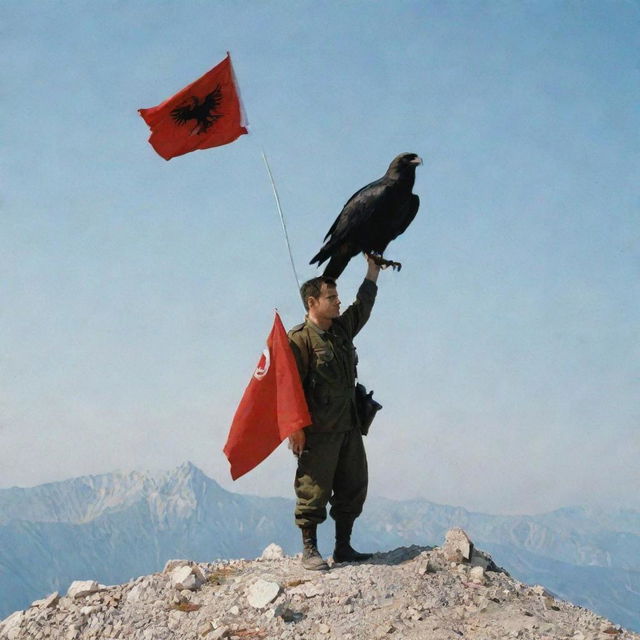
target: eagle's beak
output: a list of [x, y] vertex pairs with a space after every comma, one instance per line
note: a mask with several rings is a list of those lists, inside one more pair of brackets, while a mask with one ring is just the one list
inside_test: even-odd
[[420, 165], [424, 164], [423, 163], [422, 159], [419, 157], [414, 158], [416, 159], [411, 160], [411, 164]]

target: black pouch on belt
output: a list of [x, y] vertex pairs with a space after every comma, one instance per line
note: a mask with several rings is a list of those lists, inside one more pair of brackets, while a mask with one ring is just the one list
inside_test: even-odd
[[377, 412], [382, 409], [382, 405], [373, 399], [373, 391], [368, 392], [363, 384], [356, 384], [355, 393], [356, 408], [360, 424], [360, 428], [362, 435], [366, 436]]

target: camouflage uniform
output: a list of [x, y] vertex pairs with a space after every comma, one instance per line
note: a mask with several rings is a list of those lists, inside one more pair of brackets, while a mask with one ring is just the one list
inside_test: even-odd
[[302, 528], [316, 525], [326, 520], [326, 504], [330, 501], [332, 519], [352, 522], [361, 512], [366, 497], [368, 478], [366, 457], [355, 406], [355, 376], [356, 354], [352, 340], [368, 320], [375, 300], [377, 286], [373, 281], [365, 279], [359, 289], [356, 300], [340, 317], [333, 319], [331, 327], [326, 331], [321, 330], [307, 318], [304, 323], [293, 328], [288, 335], [300, 374], [313, 423], [305, 429], [306, 441], [303, 453], [299, 456], [295, 482], [297, 501], [295, 511], [296, 524]]

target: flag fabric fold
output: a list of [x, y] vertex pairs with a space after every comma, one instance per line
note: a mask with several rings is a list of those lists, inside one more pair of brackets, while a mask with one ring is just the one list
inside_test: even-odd
[[276, 311], [273, 327], [267, 339], [267, 344], [233, 418], [224, 452], [231, 465], [231, 476], [235, 480], [255, 467], [273, 452], [282, 441], [294, 432], [312, 423], [294, 356], [280, 318]]
[[149, 141], [158, 154], [167, 160], [197, 150], [227, 144], [234, 141], [241, 135], [248, 133], [239, 93], [229, 53], [225, 59], [201, 77], [156, 107], [138, 110], [140, 114], [152, 131]]

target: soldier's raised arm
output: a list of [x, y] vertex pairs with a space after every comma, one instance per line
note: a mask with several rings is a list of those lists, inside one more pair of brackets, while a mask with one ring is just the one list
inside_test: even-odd
[[377, 291], [377, 281], [380, 270], [380, 266], [366, 255], [367, 265], [367, 271], [364, 280], [357, 293], [355, 302], [350, 305], [344, 313], [340, 316], [340, 320], [344, 325], [351, 337], [355, 336], [369, 319], [374, 304]]
[[381, 266], [372, 259], [372, 258], [365, 254], [365, 258], [367, 262], [367, 272], [364, 279], [370, 280], [376, 284], [381, 268]]

